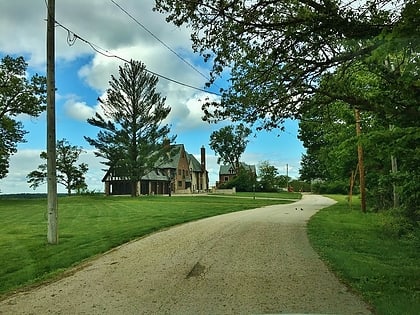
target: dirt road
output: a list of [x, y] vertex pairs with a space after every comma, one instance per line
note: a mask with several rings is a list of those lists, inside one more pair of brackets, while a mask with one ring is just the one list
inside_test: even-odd
[[125, 245], [94, 260], [73, 274], [54, 283], [12, 296], [0, 302], [0, 314], [243, 314], [288, 313], [357, 314], [369, 314], [368, 307], [337, 280], [320, 260], [309, 244], [306, 234], [306, 222], [317, 210], [333, 203], [330, 199], [319, 196], [306, 195], [301, 201], [287, 205], [277, 205], [219, 216], [175, 227]]

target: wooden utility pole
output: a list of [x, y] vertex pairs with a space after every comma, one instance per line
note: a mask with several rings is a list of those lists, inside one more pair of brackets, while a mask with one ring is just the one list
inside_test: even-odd
[[361, 134], [360, 113], [358, 109], [355, 109], [356, 131], [357, 136], [358, 140], [358, 154], [359, 176], [360, 187], [361, 203], [361, 208], [362, 212], [366, 212], [366, 197], [365, 180], [364, 161], [363, 152], [363, 148], [361, 142]]
[[56, 161], [56, 141], [55, 108], [55, 0], [48, 0], [47, 25], [47, 183], [48, 203], [47, 207], [48, 225], [47, 239], [49, 244], [58, 244], [58, 218], [57, 195]]

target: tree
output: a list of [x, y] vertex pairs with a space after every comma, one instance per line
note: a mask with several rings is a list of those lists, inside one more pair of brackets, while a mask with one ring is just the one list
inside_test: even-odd
[[242, 124], [236, 126], [230, 125], [226, 126], [217, 131], [212, 132], [210, 136], [210, 148], [218, 154], [218, 158], [217, 163], [220, 164], [221, 162], [228, 165], [232, 165], [238, 171], [240, 163], [240, 157], [244, 152], [246, 148], [248, 142], [247, 137], [253, 132], [249, 128]]
[[[85, 181], [85, 175], [88, 170], [88, 165], [85, 163], [76, 164], [81, 154], [84, 152], [82, 148], [77, 146], [72, 145], [65, 139], [57, 141], [56, 150], [57, 182], [65, 187], [69, 196], [74, 189], [79, 193], [87, 189], [87, 185]], [[38, 169], [31, 172], [27, 175], [28, 182], [31, 188], [35, 189], [47, 181], [47, 164], [45, 163], [38, 166]], [[40, 156], [42, 160], [47, 160], [47, 152], [41, 152]]]
[[259, 176], [260, 180], [259, 183], [262, 187], [263, 192], [264, 191], [276, 191], [279, 187], [278, 173], [278, 169], [274, 166], [270, 165], [268, 161], [264, 161], [260, 163], [259, 168]]
[[174, 140], [167, 137], [170, 131], [168, 124], [161, 126], [162, 122], [168, 115], [171, 109], [165, 105], [165, 100], [155, 89], [159, 78], [148, 73], [142, 62], [131, 61], [119, 69], [119, 78], [112, 76], [109, 83], [110, 87], [107, 91], [107, 99], [100, 100], [103, 115], [96, 113], [95, 117], [88, 119], [88, 123], [101, 129], [98, 133], [96, 139], [85, 137], [89, 144], [96, 148], [96, 156], [104, 158], [107, 166], [121, 170], [122, 174], [126, 175], [132, 183], [132, 197], [137, 195], [137, 183], [145, 175], [155, 168], [155, 163], [166, 154], [170, 146], [164, 145], [165, 141], [170, 142]]
[[[367, 202], [372, 209], [389, 209], [393, 207], [393, 186], [396, 186], [401, 202], [401, 213], [414, 222], [418, 219], [420, 215], [418, 210], [419, 196], [417, 192], [420, 188], [418, 179], [419, 169], [419, 150], [416, 144], [420, 136], [419, 127], [410, 125], [415, 123], [407, 120], [399, 122], [400, 127], [388, 128], [395, 121], [394, 117], [366, 112], [361, 112], [361, 118], [362, 130], [361, 143], [364, 149], [364, 162], [366, 171]], [[311, 99], [312, 103], [305, 106], [300, 125], [299, 138], [307, 150], [301, 162], [301, 178], [309, 181], [320, 178], [326, 182], [315, 185], [319, 188], [319, 193], [345, 193], [349, 188], [349, 180], [352, 172], [356, 171], [357, 161], [356, 149], [357, 143], [355, 136], [355, 118], [352, 109], [342, 101], [338, 102], [322, 94], [317, 94]], [[370, 75], [363, 77], [360, 72], [350, 81], [346, 81], [351, 84], [348, 88], [355, 89], [361, 86], [359, 93], [374, 94], [386, 93], [381, 85], [371, 84], [377, 80]], [[344, 86], [341, 76], [328, 76], [328, 85], [340, 88]], [[398, 163], [398, 172], [391, 173], [391, 156], [397, 157]], [[336, 77], [339, 82], [333, 82]], [[325, 83], [321, 80], [321, 86]]]
[[23, 57], [14, 58], [10, 56], [6, 56], [1, 59], [0, 70], [0, 171], [0, 179], [4, 178], [8, 173], [9, 161], [10, 156], [17, 152], [17, 143], [21, 142], [25, 142], [24, 135], [28, 132], [23, 129], [23, 124], [16, 120], [16, 115], [25, 114], [32, 116], [37, 116], [45, 109], [46, 95], [46, 78], [35, 74], [28, 80], [26, 76], [27, 64]]
[[[326, 0], [320, 1], [302, 0], [248, 1], [227, 0], [223, 1], [204, 0], [197, 1], [156, 0], [155, 10], [167, 14], [167, 20], [179, 26], [186, 23], [192, 30], [193, 48], [201, 54], [206, 61], [211, 60], [213, 64], [209, 85], [227, 68], [231, 69], [231, 86], [222, 90], [221, 103], [208, 103], [203, 106], [207, 120], [218, 120], [228, 117], [234, 121], [244, 121], [248, 123], [260, 123], [260, 128], [270, 129], [280, 126], [286, 118], [300, 118], [302, 104], [319, 92], [319, 83], [322, 76], [335, 71], [339, 65], [344, 74], [348, 66], [358, 62], [386, 84], [387, 95], [346, 95], [346, 103], [366, 111], [386, 111], [389, 115], [402, 117], [411, 121], [419, 120], [420, 116], [417, 106], [420, 92], [418, 79], [419, 59], [419, 1], [414, 0], [402, 1], [379, 0], [375, 1], [360, 1]], [[390, 63], [385, 62], [390, 51], [399, 53], [395, 61]], [[337, 100], [341, 99], [341, 93], [330, 93], [331, 97]], [[381, 103], [385, 99], [389, 99], [386, 104]], [[410, 102], [405, 98], [408, 93]]]
[[237, 171], [236, 176], [227, 182], [224, 183], [220, 185], [220, 188], [225, 189], [230, 189], [235, 187], [236, 191], [241, 192], [249, 192], [253, 191], [256, 187], [256, 175], [250, 168], [245, 166], [241, 164], [238, 170]]

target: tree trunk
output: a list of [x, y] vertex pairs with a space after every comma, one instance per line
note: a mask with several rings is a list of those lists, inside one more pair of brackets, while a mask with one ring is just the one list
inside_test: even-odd
[[358, 109], [355, 110], [356, 128], [356, 132], [358, 140], [358, 148], [357, 146], [358, 152], [359, 174], [360, 187], [361, 203], [361, 210], [362, 212], [366, 212], [366, 196], [365, 181], [364, 160], [363, 153], [363, 149], [362, 145], [360, 141], [361, 134], [360, 115], [360, 113]]
[[137, 197], [137, 181], [133, 180], [131, 182], [131, 197]]

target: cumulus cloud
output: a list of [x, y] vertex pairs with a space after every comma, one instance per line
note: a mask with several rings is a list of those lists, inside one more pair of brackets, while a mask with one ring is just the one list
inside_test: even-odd
[[201, 108], [204, 102], [209, 101], [218, 101], [220, 97], [202, 92], [195, 94], [191, 95], [184, 95], [184, 98], [176, 95], [169, 95], [169, 102], [172, 106], [171, 116], [174, 124], [175, 129], [179, 131], [185, 131], [197, 129], [205, 129], [209, 130], [214, 126], [210, 126], [206, 121], [205, 123], [202, 119], [204, 113]]
[[65, 109], [68, 116], [81, 121], [85, 121], [89, 118], [93, 117], [95, 114], [95, 109], [91, 107], [84, 102], [75, 101], [73, 99], [66, 101], [64, 104]]
[[[46, 162], [40, 158], [41, 150], [25, 149], [21, 149], [16, 154], [11, 157], [10, 162], [9, 172], [8, 176], [0, 181], [0, 193], [5, 194], [23, 193], [27, 192], [38, 193], [46, 193], [47, 189], [46, 184], [42, 185], [35, 190], [29, 189], [26, 176], [32, 171], [39, 167], [37, 166]], [[86, 175], [86, 181], [89, 190], [94, 190], [98, 192], [104, 191], [103, 184], [101, 181], [104, 175], [104, 171], [102, 170], [104, 166], [99, 158], [95, 157], [93, 150], [88, 150], [81, 154], [78, 163], [88, 163], [89, 169]], [[58, 185], [57, 188], [59, 193], [65, 193], [66, 191], [62, 185]]]
[[[71, 95], [66, 97], [66, 101], [64, 103], [64, 109], [67, 116], [78, 121], [85, 122], [88, 118], [92, 118], [97, 113], [103, 115], [103, 110], [99, 102], [94, 105], [90, 105], [83, 101], [80, 101], [79, 97], [75, 95]], [[106, 97], [106, 93], [103, 93], [100, 97], [103, 101]]]

